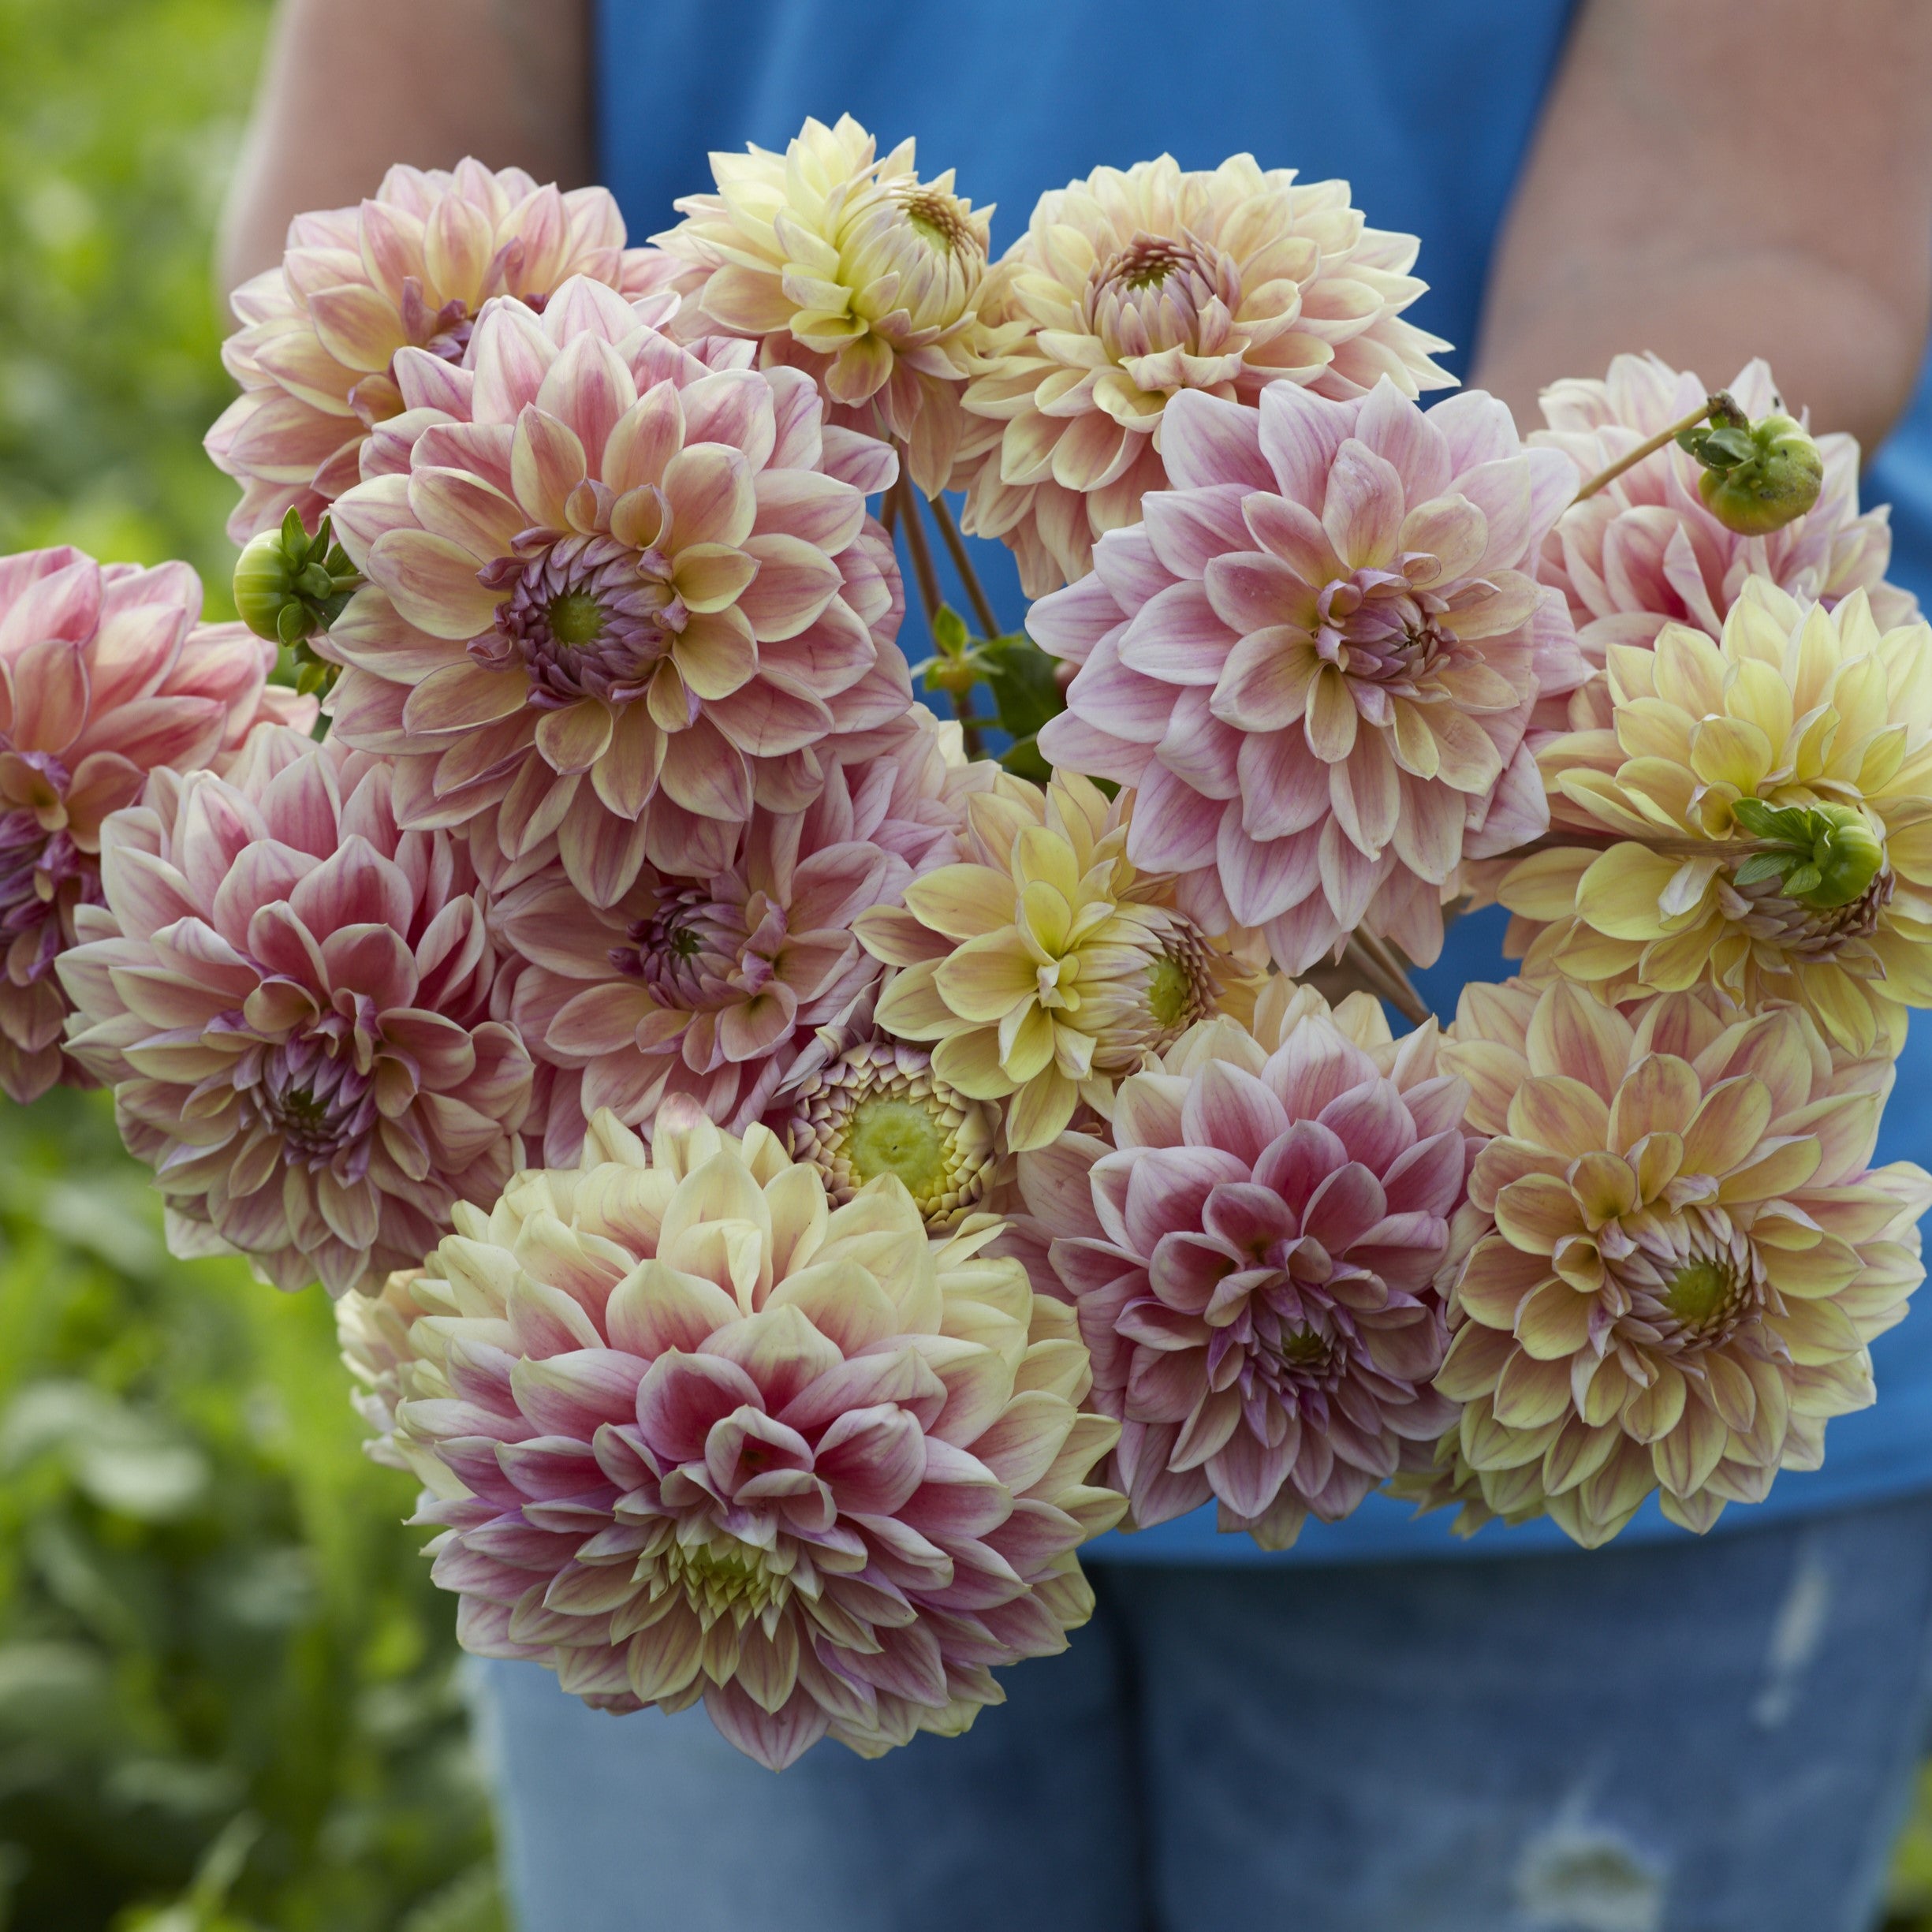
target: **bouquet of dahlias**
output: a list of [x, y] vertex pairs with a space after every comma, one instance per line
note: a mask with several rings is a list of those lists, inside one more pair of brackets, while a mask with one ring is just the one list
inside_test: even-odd
[[[613, 200], [485, 170], [393, 170], [370, 201], [295, 222], [283, 265], [240, 290], [228, 360], [243, 390], [208, 448], [241, 485], [237, 627], [195, 629], [192, 580], [46, 552], [0, 565], [0, 830], [8, 951], [0, 1080], [24, 1100], [58, 1078], [110, 1084], [128, 1146], [153, 1168], [178, 1252], [240, 1252], [280, 1287], [327, 1286], [378, 1459], [412, 1471], [468, 1648], [541, 1662], [600, 1709], [705, 1707], [734, 1744], [778, 1767], [829, 1733], [864, 1755], [972, 1723], [1009, 1663], [1060, 1650], [1092, 1609], [1079, 1547], [1214, 1503], [1221, 1529], [1276, 1550], [1383, 1486], [1475, 1526], [1546, 1515], [1586, 1546], [1613, 1537], [1647, 1497], [1692, 1530], [1823, 1457], [1826, 1419], [1874, 1400], [1867, 1343], [1904, 1314], [1932, 1176], [1870, 1161], [1908, 1009], [1932, 1000], [1932, 629], [1885, 580], [1885, 516], [1857, 509], [1856, 448], [1786, 414], [1761, 364], [1718, 392], [1647, 357], [1552, 389], [1527, 439], [1499, 401], [1449, 385], [1408, 310], [1417, 242], [1366, 226], [1347, 189], [1236, 159], [1201, 173], [1162, 159], [1050, 192], [998, 261], [986, 213], [849, 121], [732, 156], [650, 248], [629, 248]], [[1460, 908], [1506, 906], [1520, 975], [1469, 989], [1444, 1028], [1410, 987]], [[965, 536], [1009, 544], [1032, 606], [1009, 632], [977, 584]], [[933, 641], [923, 708], [900, 643], [904, 550]], [[934, 539], [962, 579], [972, 621], [940, 603]]]

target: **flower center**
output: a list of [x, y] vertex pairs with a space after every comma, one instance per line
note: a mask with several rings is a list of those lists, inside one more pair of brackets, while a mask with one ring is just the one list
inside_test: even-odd
[[1242, 304], [1240, 280], [1232, 259], [1187, 237], [1159, 237], [1143, 232], [1091, 270], [1083, 300], [1083, 320], [1117, 358], [1143, 356], [1178, 348], [1203, 354], [1218, 353], [1225, 347]]
[[492, 630], [469, 643], [470, 657], [491, 669], [523, 668], [530, 680], [529, 704], [536, 709], [558, 709], [590, 696], [619, 706], [644, 696], [685, 621], [684, 608], [664, 573], [652, 567], [664, 561], [654, 552], [636, 552], [606, 535], [576, 535], [558, 539], [553, 531], [532, 531], [517, 539], [512, 555], [493, 561], [477, 574], [485, 588], [509, 593], [497, 606]]
[[944, 1183], [952, 1139], [930, 1108], [919, 1106], [908, 1100], [881, 1095], [861, 1101], [852, 1111], [842, 1141], [842, 1151], [860, 1185], [886, 1173], [896, 1176], [916, 1199], [930, 1195]]
[[688, 1607], [706, 1628], [727, 1615], [740, 1628], [755, 1617], [764, 1618], [782, 1609], [793, 1592], [790, 1577], [771, 1573], [759, 1551], [733, 1538], [724, 1537], [687, 1544], [673, 1536], [657, 1553], [657, 1575], [652, 1580], [652, 1596], [661, 1596], [666, 1589], [681, 1588]]
[[1318, 598], [1317, 651], [1351, 678], [1414, 692], [1471, 651], [1458, 643], [1439, 621], [1448, 606], [1442, 598], [1413, 589], [1399, 573], [1364, 569], [1324, 586]]
[[744, 904], [714, 897], [711, 889], [693, 885], [670, 893], [650, 916], [628, 928], [629, 945], [612, 949], [609, 956], [619, 971], [643, 981], [662, 1006], [687, 1012], [717, 1011], [758, 991], [770, 979], [787, 932], [785, 911], [763, 894], [753, 893]]
[[[17, 983], [32, 983], [45, 977], [51, 969], [62, 942], [64, 923], [76, 904], [103, 903], [98, 866], [80, 851], [65, 826], [50, 830], [41, 814], [29, 806], [0, 811], [0, 947], [7, 949], [7, 971]], [[65, 768], [49, 754], [17, 754], [37, 768], [46, 783], [50, 806], [57, 806], [69, 781]], [[22, 937], [37, 934], [37, 945], [12, 950]]]
[[1149, 1011], [1155, 1021], [1164, 1031], [1183, 1026], [1195, 1004], [1197, 990], [1195, 979], [1184, 960], [1165, 955], [1155, 960], [1148, 975], [1147, 999]]
[[565, 591], [552, 600], [546, 614], [550, 633], [558, 644], [577, 647], [595, 643], [602, 636], [606, 625], [604, 610], [594, 594], [587, 590], [577, 589]]
[[1701, 1331], [1720, 1318], [1732, 1297], [1736, 1286], [1730, 1270], [1710, 1259], [1692, 1262], [1677, 1271], [1662, 1296], [1666, 1307], [1687, 1330]]
[[326, 1042], [312, 1036], [270, 1046], [264, 1051], [249, 1095], [256, 1119], [280, 1138], [287, 1161], [312, 1169], [333, 1166], [345, 1151], [361, 1148], [358, 1168], [366, 1165], [367, 1142], [377, 1123], [374, 1076], [358, 1072], [349, 1060], [331, 1054]]
[[956, 199], [928, 186], [919, 186], [904, 191], [900, 198], [903, 212], [915, 232], [934, 252], [953, 255], [979, 255], [979, 241], [963, 218]]

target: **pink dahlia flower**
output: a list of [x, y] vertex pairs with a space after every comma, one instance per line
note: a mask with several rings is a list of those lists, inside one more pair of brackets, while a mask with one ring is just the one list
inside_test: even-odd
[[333, 1294], [381, 1283], [390, 1270], [416, 1265], [446, 1229], [457, 1199], [492, 1199], [508, 1179], [531, 1086], [530, 1061], [513, 1031], [487, 1017], [498, 957], [472, 876], [449, 835], [397, 829], [388, 766], [330, 740], [319, 746], [289, 729], [256, 732], [228, 775], [155, 774], [140, 806], [117, 814], [103, 836], [103, 905], [83, 908], [60, 974], [78, 1016], [69, 1028], [69, 1050], [115, 1093], [123, 1139], [156, 1173], [177, 1252], [242, 1251], [267, 1281], [293, 1290], [319, 1277]]
[[238, 625], [200, 625], [201, 584], [188, 565], [102, 565], [65, 546], [0, 558], [0, 939], [6, 969], [0, 979], [0, 1088], [17, 1102], [29, 1102], [58, 1081], [92, 1083], [60, 1046], [69, 1008], [54, 971], [58, 955], [74, 941], [76, 909], [100, 902], [101, 829], [107, 814], [137, 799], [150, 770], [165, 765], [182, 771], [218, 762], [236, 749], [256, 722], [279, 716], [305, 725], [314, 716], [314, 703], [265, 687], [276, 653]]
[[1539, 545], [1575, 487], [1572, 465], [1556, 452], [1523, 449], [1503, 404], [1468, 391], [1425, 413], [1386, 380], [1363, 398], [1338, 402], [1277, 382], [1251, 408], [1188, 390], [1166, 407], [1163, 447], [1170, 487], [1145, 499], [1143, 524], [1102, 538], [1091, 576], [1034, 606], [1028, 625], [1044, 648], [1081, 666], [1039, 747], [1057, 764], [1139, 788], [1128, 855], [1147, 870], [1184, 875], [1180, 904], [1207, 930], [1260, 929], [1284, 971], [1300, 973], [1360, 927], [1393, 938], [1423, 964], [1441, 949], [1441, 903], [1455, 893], [1462, 859], [1511, 850], [1547, 825], [1544, 790], [1523, 737], [1539, 690], [1569, 688], [1583, 675], [1561, 598], [1527, 576]]
[[375, 196], [356, 207], [300, 214], [290, 224], [283, 263], [241, 285], [232, 299], [241, 328], [224, 344], [223, 360], [244, 391], [210, 431], [206, 446], [217, 466], [243, 483], [244, 494], [228, 527], [237, 543], [278, 524], [293, 506], [311, 529], [328, 504], [357, 481], [360, 447], [372, 427], [405, 408], [393, 362], [405, 346], [461, 364], [483, 305], [494, 295], [512, 295], [538, 308], [572, 275], [585, 275], [631, 297], [655, 289], [673, 265], [651, 249], [628, 249], [617, 202], [601, 187], [561, 192], [514, 169], [495, 173], [468, 159], [453, 173], [393, 167]]
[[1020, 1160], [1020, 1186], [1036, 1224], [1051, 1234], [1050, 1262], [1074, 1301], [1094, 1365], [1095, 1406], [1124, 1423], [1111, 1480], [1128, 1494], [1133, 1523], [1147, 1527], [1215, 1499], [1222, 1531], [1246, 1531], [1267, 1549], [1291, 1544], [1307, 1515], [1337, 1521], [1398, 1468], [1404, 1442], [1433, 1443], [1456, 1413], [1430, 1386], [1449, 1344], [1438, 1284], [1475, 1146], [1460, 1130], [1468, 1087], [1438, 1070], [1434, 1023], [1393, 1042], [1378, 1005], [1356, 994], [1331, 1013], [1318, 994], [1277, 979], [1258, 1006], [1255, 1033], [1225, 1019], [1206, 1022], [1117, 1091], [1112, 1148], [1079, 1133]]
[[894, 819], [894, 765], [882, 760], [860, 774], [834, 772], [821, 797], [801, 813], [754, 812], [740, 852], [725, 869], [703, 880], [647, 873], [610, 908], [588, 904], [554, 864], [501, 897], [494, 915], [506, 945], [529, 964], [518, 976], [511, 1016], [536, 1057], [558, 1067], [579, 1095], [578, 1117], [553, 1111], [545, 1158], [575, 1159], [586, 1120], [606, 1107], [646, 1135], [668, 1094], [688, 1095], [706, 1116], [739, 1133], [760, 1117], [817, 1031], [845, 1018], [884, 970], [859, 944], [852, 925], [866, 908], [898, 903], [916, 869], [894, 847], [931, 854], [936, 833], [916, 818]]
[[[458, 1637], [474, 1653], [546, 1662], [568, 1690], [610, 1711], [704, 1705], [732, 1744], [776, 1770], [828, 1734], [872, 1757], [924, 1730], [956, 1735], [1003, 1695], [992, 1668], [1059, 1650], [1093, 1606], [1074, 1551], [1118, 1518], [1123, 1501], [1087, 1479], [1115, 1438], [1114, 1424], [1080, 1410], [1090, 1376], [1069, 1309], [1031, 1292], [1021, 1268], [980, 1253], [1001, 1224], [981, 1216], [948, 1241], [933, 1241], [910, 1195], [889, 1177], [834, 1210], [815, 1169], [793, 1163], [763, 1127], [729, 1138], [677, 1099], [661, 1114], [651, 1153], [606, 1112], [592, 1121], [579, 1169], [519, 1174], [488, 1216], [467, 1207], [410, 1292], [425, 1315], [404, 1331], [397, 1450], [429, 1479], [419, 1520], [441, 1524], [434, 1577], [461, 1597]], [[397, 1351], [361, 1345], [356, 1321], [348, 1339], [379, 1378]]]
[[793, 811], [807, 804], [842, 758], [866, 755], [869, 735], [901, 718], [911, 703], [908, 675], [890, 633], [903, 607], [889, 540], [866, 517], [864, 494], [891, 482], [896, 461], [885, 445], [822, 424], [816, 390], [800, 371], [752, 370], [752, 344], [712, 340], [714, 367], [648, 326], [663, 304], [632, 306], [600, 283], [576, 278], [539, 314], [511, 299], [494, 303], [477, 326], [465, 369], [407, 349], [395, 365], [408, 412], [371, 442], [364, 482], [339, 499], [335, 524], [349, 554], [370, 579], [330, 632], [324, 648], [349, 666], [332, 696], [337, 730], [349, 743], [395, 759], [397, 811], [410, 826], [457, 826], [494, 807], [503, 854], [519, 858], [554, 835], [566, 877], [595, 904], [615, 905], [648, 861], [660, 870], [702, 877], [727, 867], [755, 804]]
[[[1715, 640], [1746, 579], [1765, 576], [1801, 602], [1834, 606], [1854, 590], [1867, 591], [1880, 629], [1890, 629], [1917, 617], [1916, 599], [1884, 580], [1892, 549], [1887, 505], [1858, 511], [1859, 443], [1848, 435], [1818, 436], [1826, 478], [1818, 502], [1803, 517], [1766, 536], [1740, 536], [1721, 524], [1699, 494], [1699, 465], [1686, 453], [1669, 444], [1565, 513], [1543, 540], [1535, 574], [1564, 592], [1593, 677], [1571, 703], [1538, 718], [1555, 728], [1584, 729], [1608, 722], [1602, 676], [1611, 644], [1650, 644], [1666, 623], [1688, 623]], [[1605, 379], [1567, 379], [1551, 386], [1541, 397], [1548, 428], [1531, 433], [1531, 445], [1561, 450], [1587, 479], [1701, 405], [1707, 391], [1696, 374], [1674, 371], [1654, 355], [1616, 357]], [[1780, 406], [1769, 366], [1756, 359], [1734, 379], [1729, 392], [1754, 419]]]

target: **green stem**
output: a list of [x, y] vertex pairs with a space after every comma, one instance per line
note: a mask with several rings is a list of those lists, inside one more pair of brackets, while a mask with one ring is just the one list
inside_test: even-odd
[[[942, 602], [924, 526], [917, 513], [910, 483], [903, 473], [893, 486], [890, 501], [896, 503], [930, 632], [934, 625]], [[951, 692], [954, 711], [961, 725], [964, 748], [969, 759], [981, 756], [984, 749], [978, 724], [972, 713], [970, 688]]]
[[973, 569], [967, 548], [942, 494], [927, 499], [927, 506], [936, 523], [981, 629], [981, 635], [988, 640], [1002, 633], [993, 608]]
[[1572, 502], [1579, 503], [1600, 490], [1621, 475], [1669, 443], [1679, 435], [1706, 420], [1721, 399], [1711, 395], [1692, 413], [1643, 442], [1584, 483]]

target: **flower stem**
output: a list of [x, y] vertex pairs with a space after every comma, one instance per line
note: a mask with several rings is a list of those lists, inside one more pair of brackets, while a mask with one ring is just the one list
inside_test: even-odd
[[1350, 934], [1344, 956], [1371, 987], [1413, 1024], [1421, 1025], [1434, 1016], [1408, 979], [1399, 957], [1381, 938], [1359, 930]]
[[1572, 504], [1581, 502], [1599, 491], [1624, 473], [1665, 446], [1680, 434], [1704, 422], [1718, 405], [1720, 398], [1710, 395], [1695, 411], [1641, 443], [1587, 481], [1572, 499]]
[[[917, 513], [910, 483], [903, 473], [893, 485], [888, 502], [897, 507], [929, 628], [934, 625], [942, 602], [924, 527]], [[953, 708], [961, 727], [964, 748], [969, 759], [982, 756], [983, 747], [977, 720], [973, 716], [970, 688], [951, 692]]]
[[938, 526], [953, 563], [959, 576], [983, 636], [989, 640], [1003, 634], [991, 605], [975, 572], [962, 537], [957, 528], [942, 494], [927, 499], [927, 506]]

